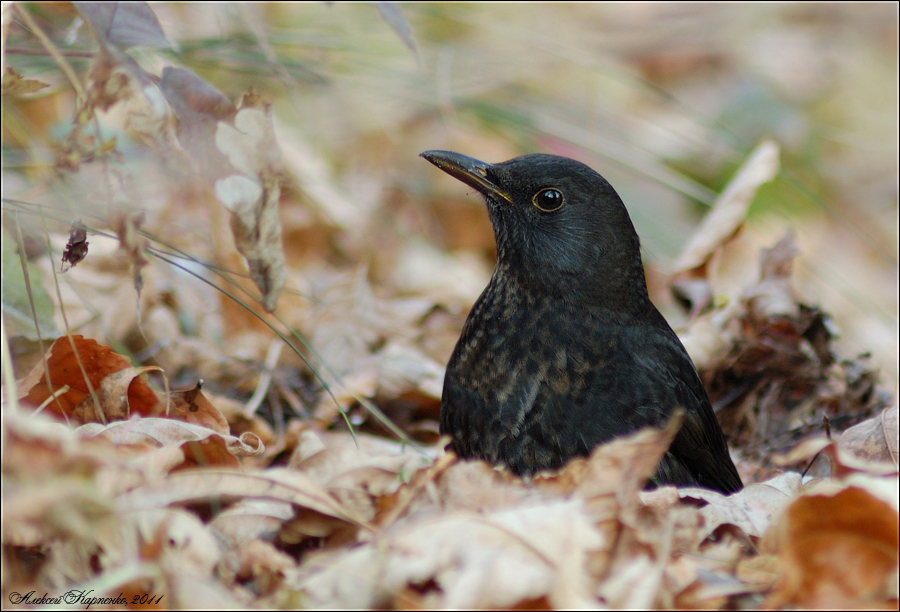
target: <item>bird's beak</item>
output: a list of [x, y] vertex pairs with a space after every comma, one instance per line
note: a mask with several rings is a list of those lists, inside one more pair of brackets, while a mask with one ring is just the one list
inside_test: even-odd
[[493, 165], [459, 153], [440, 150], [431, 150], [420, 153], [420, 156], [455, 178], [479, 191], [486, 196], [495, 196], [512, 204], [512, 197], [487, 178], [487, 172]]

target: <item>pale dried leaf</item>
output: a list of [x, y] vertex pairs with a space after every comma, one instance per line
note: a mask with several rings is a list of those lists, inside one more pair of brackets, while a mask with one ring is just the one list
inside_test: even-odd
[[693, 320], [687, 328], [679, 331], [679, 338], [698, 370], [704, 370], [713, 367], [730, 349], [735, 338], [733, 331], [729, 327], [729, 323], [740, 313], [740, 305], [736, 302], [731, 302], [723, 307], [703, 314]]
[[405, 242], [396, 254], [396, 259], [390, 271], [392, 283], [399, 291], [427, 297], [435, 303], [459, 304], [469, 306], [475, 302], [490, 279], [492, 270], [483, 258], [467, 252], [448, 253], [440, 250], [426, 241], [413, 239]]
[[709, 504], [700, 510], [705, 520], [704, 527], [698, 534], [698, 544], [723, 524], [735, 525], [748, 535], [761, 538], [773, 519], [799, 492], [801, 481], [799, 474], [790, 472], [778, 476], [766, 482], [750, 484], [740, 491], [729, 496], [711, 490], [691, 487], [678, 488], [679, 497], [705, 500]]
[[18, 96], [33, 93], [50, 86], [50, 85], [35, 79], [28, 79], [13, 69], [7, 66], [2, 78], [2, 85], [0, 85], [0, 90], [3, 96], [9, 95]]
[[416, 389], [433, 398], [440, 398], [442, 394], [445, 367], [433, 360], [416, 348], [405, 343], [397, 342], [391, 342], [379, 352], [378, 367], [378, 384], [380, 392], [391, 397], [396, 397], [412, 389]]
[[206, 525], [203, 524], [195, 514], [178, 508], [157, 508], [133, 511], [129, 517], [136, 521], [141, 538], [145, 542], [152, 542], [157, 539], [162, 544], [160, 561], [169, 570], [200, 576], [210, 576], [222, 555], [217, 541]]
[[844, 449], [836, 442], [827, 438], [822, 437], [806, 439], [785, 455], [777, 455], [772, 458], [774, 465], [791, 465], [809, 461], [822, 452], [832, 460], [832, 472], [835, 477], [842, 478], [853, 473], [859, 473], [877, 475], [895, 475], [899, 472], [897, 466], [891, 462], [875, 462], [860, 458]]
[[216, 431], [202, 426], [173, 419], [159, 418], [144, 418], [116, 422], [105, 426], [98, 423], [89, 423], [80, 427], [76, 430], [79, 434], [87, 436], [102, 436], [118, 444], [137, 444], [148, 442], [160, 447], [179, 445], [185, 442], [203, 440], [212, 436], [219, 436], [224, 439], [230, 452], [238, 456], [245, 455], [254, 456], [264, 452], [264, 448], [255, 436], [247, 439], [226, 435], [221, 435]]
[[653, 608], [660, 588], [661, 576], [660, 565], [645, 555], [639, 555], [631, 558], [601, 584], [598, 590], [598, 594], [602, 601], [614, 609], [646, 609]]
[[270, 592], [280, 584], [284, 573], [296, 567], [296, 563], [291, 556], [277, 549], [274, 545], [267, 541], [257, 539], [249, 542], [239, 548], [239, 565], [237, 569], [237, 577], [243, 582], [250, 580], [255, 591], [260, 594], [265, 594]]
[[867, 461], [898, 464], [898, 405], [883, 409], [881, 414], [856, 425], [844, 431], [838, 443], [839, 448], [846, 451], [859, 458]]
[[136, 488], [121, 495], [115, 500], [120, 510], [163, 507], [174, 504], [223, 499], [242, 499], [248, 497], [260, 497], [285, 501], [353, 524], [363, 524], [360, 520], [352, 516], [332, 497], [317, 484], [302, 473], [280, 469], [270, 469], [264, 473], [254, 474], [209, 470], [194, 472], [180, 472], [170, 475], [166, 480]]
[[383, 556], [378, 541], [329, 557], [316, 560], [301, 568], [292, 585], [306, 592], [314, 606], [361, 607], [378, 607], [399, 596], [409, 586], [434, 581], [440, 590], [425, 597], [427, 607], [466, 608], [509, 607], [521, 602], [547, 597], [557, 607], [583, 607], [593, 603], [586, 583], [565, 574], [571, 572], [581, 576], [588, 552], [608, 546], [585, 514], [580, 500], [548, 500], [540, 503], [477, 515], [468, 513], [423, 516], [420, 520], [398, 524], [384, 535], [392, 555]]
[[215, 135], [218, 123], [233, 118], [237, 111], [232, 102], [213, 86], [188, 69], [165, 67], [158, 87], [179, 121], [178, 140], [193, 162], [209, 180], [226, 176], [232, 166], [215, 145]]
[[256, 539], [260, 538], [271, 541], [284, 523], [294, 517], [294, 506], [289, 502], [271, 499], [255, 498], [247, 498], [238, 502], [216, 515], [210, 523], [210, 527], [225, 538], [232, 546], [239, 546]]
[[760, 186], [775, 177], [779, 169], [779, 146], [771, 140], [764, 140], [754, 150], [718, 198], [698, 229], [683, 250], [681, 255], [674, 265], [674, 273], [695, 269], [704, 264], [716, 250], [736, 232], [743, 223], [748, 209]]
[[761, 254], [760, 271], [760, 281], [743, 292], [742, 299], [746, 304], [749, 314], [758, 320], [764, 320], [770, 317], [779, 316], [798, 317], [799, 307], [791, 285], [791, 266], [794, 258], [799, 252], [794, 242], [794, 234], [792, 230], [788, 230], [780, 241], [770, 249], [764, 249]]
[[268, 312], [274, 311], [279, 296], [287, 278], [282, 241], [282, 231], [278, 214], [281, 168], [280, 155], [268, 103], [257, 107], [258, 102], [249, 96], [244, 99], [244, 104], [231, 121], [218, 121], [215, 133], [215, 146], [228, 160], [238, 174], [229, 174], [214, 181], [214, 192], [218, 200], [232, 213], [231, 226], [236, 246], [245, 258], [252, 278], [262, 294], [261, 302]]

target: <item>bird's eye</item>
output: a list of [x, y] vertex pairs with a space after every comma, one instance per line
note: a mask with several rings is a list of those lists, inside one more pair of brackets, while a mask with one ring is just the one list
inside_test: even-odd
[[564, 203], [564, 196], [558, 189], [552, 188], [546, 188], [537, 192], [532, 199], [533, 205], [543, 212], [552, 212], [559, 209]]

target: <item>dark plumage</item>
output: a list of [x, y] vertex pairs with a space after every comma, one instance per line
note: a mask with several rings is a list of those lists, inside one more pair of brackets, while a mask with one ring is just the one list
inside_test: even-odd
[[604, 178], [580, 162], [552, 155], [527, 155], [498, 164], [490, 164], [450, 151], [425, 151], [421, 156], [484, 195], [495, 233], [498, 258], [493, 276], [469, 315], [447, 369], [442, 398], [441, 432], [452, 437], [452, 449], [461, 456], [505, 464], [518, 475], [561, 466], [574, 457], [588, 455], [594, 446], [646, 426], [663, 426], [678, 406], [686, 410], [684, 424], [660, 464], [656, 478], [660, 483], [703, 486], [729, 494], [743, 487], [698, 374], [678, 337], [649, 299], [637, 236], [621, 198]]

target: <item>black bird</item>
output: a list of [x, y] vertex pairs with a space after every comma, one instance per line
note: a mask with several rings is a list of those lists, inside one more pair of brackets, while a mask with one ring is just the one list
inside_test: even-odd
[[596, 445], [646, 426], [663, 426], [679, 406], [686, 412], [684, 423], [660, 464], [655, 479], [659, 484], [702, 486], [728, 494], [743, 488], [700, 378], [680, 340], [649, 299], [637, 235], [621, 198], [605, 179], [586, 165], [563, 157], [541, 154], [526, 155], [493, 165], [455, 152], [432, 150], [420, 154], [431, 163], [484, 195], [495, 234], [498, 256], [492, 279], [471, 310], [447, 368], [443, 390], [440, 430], [452, 438], [451, 448], [460, 456], [506, 465], [516, 474], [527, 475], [543, 469], [559, 468], [575, 456], [587, 456]]

